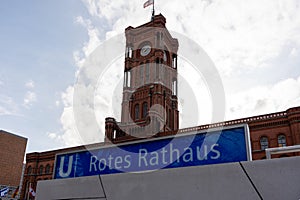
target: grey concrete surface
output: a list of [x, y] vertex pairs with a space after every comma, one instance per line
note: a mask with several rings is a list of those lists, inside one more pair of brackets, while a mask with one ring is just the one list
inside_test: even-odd
[[244, 174], [238, 162], [233, 164], [219, 165], [214, 165], [202, 167], [190, 167], [178, 169], [168, 169], [151, 172], [109, 175], [102, 176], [102, 179], [107, 199], [112, 200], [120, 199], [125, 200], [133, 199], [146, 200], [160, 199], [167, 200], [200, 199], [218, 200], [223, 199], [245, 199], [245, 196], [252, 200], [259, 199], [247, 178]]
[[86, 198], [95, 199], [102, 199], [105, 197], [99, 177], [100, 176], [92, 176], [88, 177], [83, 177], [72, 179], [61, 179], [41, 181], [38, 182], [36, 200], [50, 200], [71, 199], [88, 199]]
[[300, 157], [293, 157], [291, 158], [285, 158], [259, 161], [236, 163], [191, 167], [172, 169], [167, 169], [156, 171], [140, 173], [128, 173], [77, 178], [71, 179], [66, 179], [42, 181], [38, 181], [37, 194], [37, 200], [97, 199], [118, 200], [182, 200], [190, 199], [219, 200], [234, 200], [238, 199], [249, 200], [263, 199], [266, 200], [275, 200], [279, 199], [290, 200], [300, 200]]
[[280, 200], [300, 200], [300, 157], [291, 157], [289, 158], [284, 158], [268, 160], [268, 161], [263, 160], [252, 162], [242, 162], [242, 166], [243, 165], [250, 178], [253, 182], [263, 199]]

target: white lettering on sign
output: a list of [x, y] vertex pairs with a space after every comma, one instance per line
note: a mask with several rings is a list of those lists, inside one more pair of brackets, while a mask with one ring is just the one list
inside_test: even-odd
[[215, 156], [211, 156], [211, 159], [215, 159], [213, 160], [219, 159], [221, 155], [219, 151], [216, 149], [214, 148], [219, 146], [219, 144], [215, 144], [211, 146], [211, 151], [216, 154]]
[[216, 148], [219, 146], [218, 144], [208, 145], [197, 146], [196, 149], [194, 148], [189, 147], [182, 149], [183, 153], [180, 155], [180, 149], [174, 148], [172, 144], [171, 143], [169, 147], [167, 150], [164, 146], [161, 151], [156, 151], [150, 152], [149, 153], [147, 149], [140, 149], [138, 155], [138, 167], [156, 166], [172, 164], [174, 162], [180, 162], [180, 156], [183, 162], [187, 163], [197, 161], [195, 160], [201, 161], [210, 159], [215, 160], [219, 159], [221, 155], [220, 151]]
[[107, 159], [105, 158], [98, 159], [98, 157], [96, 156], [91, 156], [90, 159], [89, 172], [93, 172], [102, 171], [106, 170], [108, 167], [108, 170], [114, 169], [119, 170], [126, 169], [130, 168], [131, 164], [131, 156], [129, 155], [125, 155], [124, 157], [120, 156], [113, 157], [112, 155], [109, 155]]
[[65, 156], [62, 156], [60, 160], [59, 174], [61, 178], [69, 177], [70, 173], [71, 174], [73, 162], [73, 155], [69, 157], [68, 167], [67, 172], [64, 172], [64, 164]]
[[147, 154], [147, 149], [140, 149], [139, 152], [139, 157], [138, 155], [139, 159], [139, 160], [138, 164], [140, 168], [142, 165], [142, 160], [144, 164], [144, 166], [148, 166], [146, 157], [148, 153]]
[[[136, 163], [138, 168], [144, 167], [155, 166], [167, 165], [171, 164], [175, 162], [179, 163], [181, 159], [181, 162], [188, 163], [196, 161], [202, 161], [211, 159], [216, 160], [220, 158], [221, 154], [217, 147], [219, 146], [218, 144], [197, 146], [198, 147], [194, 148], [189, 147], [180, 149], [174, 147], [171, 143], [168, 148], [164, 147], [158, 151], [148, 152], [148, 150], [144, 148], [139, 149], [137, 156], [133, 154], [133, 158], [138, 162]], [[95, 172], [115, 169], [116, 170], [122, 170], [130, 168], [132, 165], [132, 159], [131, 155], [117, 156], [110, 155], [105, 158], [99, 158], [96, 156], [91, 156], [90, 159], [89, 172]], [[72, 171], [70, 167], [67, 172], [63, 174], [65, 176]], [[72, 162], [73, 157], [70, 157], [69, 162]], [[61, 163], [63, 163], [64, 159], [62, 156], [62, 159]], [[181, 155], [180, 152], [184, 152]]]

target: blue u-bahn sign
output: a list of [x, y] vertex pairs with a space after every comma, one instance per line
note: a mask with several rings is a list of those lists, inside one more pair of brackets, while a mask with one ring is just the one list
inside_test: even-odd
[[86, 150], [61, 154], [56, 155], [54, 175], [54, 179], [70, 178], [103, 174], [108, 174], [128, 172], [134, 172], [172, 168], [214, 164], [244, 161], [251, 160], [251, 150], [249, 139], [249, 133], [247, 124], [238, 126], [227, 127], [223, 129], [209, 129], [208, 131], [188, 133], [189, 134], [181, 134], [171, 137], [158, 138], [112, 146], [107, 146]]

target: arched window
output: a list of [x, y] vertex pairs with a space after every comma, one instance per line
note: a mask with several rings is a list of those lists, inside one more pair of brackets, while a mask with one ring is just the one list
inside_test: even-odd
[[159, 47], [160, 45], [160, 32], [157, 32], [156, 35], [156, 47]]
[[117, 135], [116, 130], [113, 130], [113, 139], [116, 139]]
[[133, 54], [133, 48], [131, 47], [129, 47], [129, 58], [132, 58]]
[[159, 69], [159, 58], [156, 58], [156, 66], [155, 64], [156, 71], [155, 69], [156, 73], [155, 76], [155, 80], [159, 80], [159, 72], [160, 74]]
[[177, 82], [175, 78], [172, 82], [172, 95], [176, 95], [177, 97]]
[[146, 80], [145, 81], [147, 85], [150, 81], [150, 65], [148, 60], [146, 63], [146, 73], [145, 78]]
[[280, 134], [279, 136], [278, 134], [278, 146], [281, 147], [285, 147], [286, 145], [286, 138], [284, 134]]
[[147, 102], [144, 102], [143, 104], [142, 117], [143, 118], [145, 118], [147, 115], [148, 110], [148, 106]]
[[45, 173], [48, 174], [50, 173], [50, 166], [51, 165], [47, 164], [45, 169]]
[[126, 49], [125, 57], [128, 58], [132, 58], [133, 50], [134, 49], [130, 46], [127, 46]]
[[163, 33], [161, 32], [160, 36], [161, 34], [160, 39], [160, 47], [164, 46], [163, 45]]
[[162, 64], [162, 59], [160, 60], [159, 71], [159, 78], [160, 80], [164, 80], [165, 82], [164, 77], [165, 79], [165, 69], [164, 65], [160, 65]]
[[31, 174], [32, 172], [32, 167], [30, 165], [27, 169], [27, 174]]
[[261, 150], [266, 150], [264, 149], [268, 148], [269, 144], [268, 143], [268, 138], [265, 136], [264, 136], [260, 138], [260, 142]]
[[177, 55], [175, 54], [173, 54], [172, 59], [172, 67], [175, 69], [177, 69]]
[[139, 119], [140, 112], [139, 108], [139, 104], [136, 104], [134, 108], [135, 112], [135, 118], [136, 120]]
[[44, 168], [42, 164], [39, 168], [39, 174], [43, 174], [43, 170]]
[[144, 65], [142, 62], [140, 65], [140, 83], [139, 87], [142, 87], [144, 84]]
[[128, 71], [124, 73], [124, 87], [130, 87], [131, 86], [131, 82], [130, 71]]

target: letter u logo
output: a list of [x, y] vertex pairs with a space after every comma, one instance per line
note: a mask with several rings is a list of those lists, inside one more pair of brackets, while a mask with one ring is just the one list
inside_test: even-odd
[[60, 160], [59, 175], [59, 176], [63, 178], [67, 177], [71, 174], [73, 162], [73, 155], [69, 157], [68, 167], [67, 172], [64, 172], [64, 166], [65, 156], [62, 156]]

